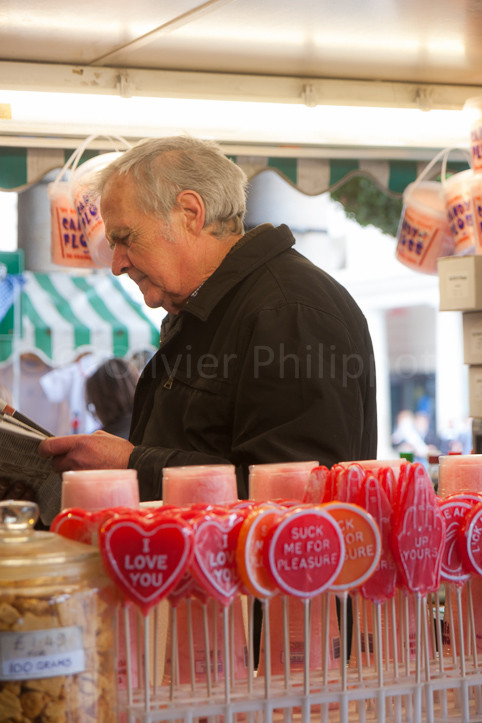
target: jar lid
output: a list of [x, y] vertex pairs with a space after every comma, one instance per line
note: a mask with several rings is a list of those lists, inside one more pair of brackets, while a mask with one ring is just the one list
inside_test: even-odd
[[99, 553], [97, 549], [89, 545], [71, 540], [52, 532], [38, 531], [33, 528], [39, 518], [39, 511], [36, 502], [8, 500], [0, 502], [0, 578], [18, 579], [48, 573], [61, 573], [60, 567], [64, 565], [69, 573], [69, 567], [76, 563], [85, 563], [99, 558]]

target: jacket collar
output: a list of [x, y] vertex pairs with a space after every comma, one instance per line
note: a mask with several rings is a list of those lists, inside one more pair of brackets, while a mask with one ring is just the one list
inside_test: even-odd
[[220, 265], [196, 292], [189, 299], [179, 314], [189, 313], [203, 320], [208, 318], [212, 310], [225, 295], [236, 285], [252, 272], [276, 256], [294, 245], [295, 240], [289, 228], [284, 224], [276, 228], [270, 224], [263, 224], [253, 229], [243, 236], [222, 261]]

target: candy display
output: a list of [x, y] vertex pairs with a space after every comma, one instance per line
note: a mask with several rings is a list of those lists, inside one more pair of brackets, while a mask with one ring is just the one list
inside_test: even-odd
[[[99, 546], [106, 571], [120, 592], [126, 611], [137, 610], [146, 623], [138, 630], [131, 623], [124, 631], [130, 642], [128, 661], [137, 672], [120, 692], [121, 708], [160, 722], [170, 710], [176, 718], [217, 715], [245, 716], [250, 710], [262, 711], [267, 701], [274, 707], [316, 711], [328, 722], [347, 723], [354, 715], [364, 721], [382, 720], [392, 721], [471, 720], [482, 680], [479, 673], [472, 587], [482, 575], [482, 497], [475, 492], [438, 497], [422, 464], [399, 463], [386, 465], [346, 463], [328, 469], [316, 464], [304, 470], [304, 488], [297, 482], [298, 501], [281, 499], [282, 487], [274, 488], [277, 499], [237, 501], [221, 504], [198, 503], [137, 509], [118, 507], [88, 516], [74, 509], [63, 511], [54, 522], [55, 530], [67, 537], [88, 539]], [[265, 656], [255, 670], [252, 647], [253, 599], [261, 599], [265, 616], [263, 638]], [[168, 644], [161, 644], [157, 627], [161, 605], [170, 611]], [[245, 600], [246, 637], [240, 642], [235, 625], [235, 612]], [[288, 633], [292, 615], [301, 621], [298, 648]], [[440, 617], [441, 580], [446, 588], [445, 618]], [[333, 650], [332, 618], [337, 626], [338, 654]], [[353, 602], [353, 629], [346, 614], [349, 597]], [[282, 617], [270, 615], [273, 603], [281, 603]], [[267, 654], [281, 649], [280, 665]], [[133, 663], [133, 639], [141, 656]], [[390, 696], [394, 706], [385, 708], [385, 696]], [[334, 615], [335, 598], [339, 603], [339, 616]]]

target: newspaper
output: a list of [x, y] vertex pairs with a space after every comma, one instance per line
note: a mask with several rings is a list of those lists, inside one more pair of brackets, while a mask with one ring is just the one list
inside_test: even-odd
[[53, 519], [60, 512], [61, 498], [61, 476], [51, 468], [51, 459], [39, 457], [37, 450], [40, 441], [48, 436], [34, 427], [20, 421], [9, 415], [0, 414], [0, 476], [15, 482], [19, 480], [30, 486], [35, 491], [35, 500], [39, 507], [40, 517], [44, 525], [50, 526]]

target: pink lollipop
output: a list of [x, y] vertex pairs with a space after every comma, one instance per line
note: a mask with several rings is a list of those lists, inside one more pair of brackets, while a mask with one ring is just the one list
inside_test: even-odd
[[245, 517], [242, 510], [234, 510], [230, 512], [224, 510], [224, 514], [207, 514], [201, 521], [196, 520], [194, 538], [194, 554], [191, 569], [193, 576], [202, 587], [222, 604], [227, 607], [239, 591], [241, 584], [236, 562], [236, 550], [239, 533]]
[[369, 476], [362, 483], [358, 502], [365, 510], [371, 514], [378, 526], [381, 536], [381, 556], [378, 565], [373, 573], [369, 578], [360, 588], [361, 595], [365, 598], [379, 604], [393, 597], [396, 588], [397, 574], [397, 567], [391, 551], [390, 536], [392, 507], [380, 481], [373, 476]]
[[438, 590], [440, 583], [440, 571], [445, 542], [445, 525], [431, 481], [422, 465], [417, 463], [410, 466], [406, 480], [403, 485], [394, 517], [394, 523], [392, 531], [392, 548], [404, 583], [409, 591], [423, 595]]
[[303, 503], [316, 504], [320, 504], [323, 499], [325, 491], [325, 487], [329, 474], [329, 469], [325, 466], [321, 465], [316, 467], [311, 471], [307, 482], [305, 486], [303, 498]]

